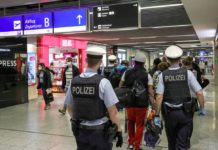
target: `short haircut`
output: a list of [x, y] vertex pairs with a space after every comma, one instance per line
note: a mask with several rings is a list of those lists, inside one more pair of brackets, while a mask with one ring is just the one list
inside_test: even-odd
[[127, 65], [129, 65], [129, 61], [125, 60], [124, 59], [121, 63], [121, 65], [129, 66]]
[[156, 66], [160, 63], [161, 63], [161, 59], [159, 58], [155, 58], [153, 62], [153, 64], [157, 65]]
[[178, 58], [172, 58], [174, 59], [170, 58], [166, 58], [168, 59], [170, 63], [176, 63], [182, 58], [180, 57]]
[[162, 71], [161, 72], [167, 69], [168, 69], [169, 65], [167, 62], [162, 62], [158, 64], [158, 70]]
[[95, 58], [91, 58], [87, 57], [87, 62], [89, 67], [95, 67], [102, 59]]
[[135, 61], [135, 65], [141, 66], [145, 66], [143, 65], [146, 63], [142, 62]]
[[39, 63], [39, 67], [40, 66], [43, 68], [45, 68], [45, 64], [43, 63]]
[[182, 62], [184, 66], [188, 66], [192, 65], [193, 61], [193, 58], [189, 56], [185, 58], [185, 60], [184, 58]]
[[109, 60], [109, 63], [113, 64], [111, 63], [116, 63], [116, 60]]
[[66, 62], [72, 62], [72, 58], [70, 57], [69, 56], [66, 60]]

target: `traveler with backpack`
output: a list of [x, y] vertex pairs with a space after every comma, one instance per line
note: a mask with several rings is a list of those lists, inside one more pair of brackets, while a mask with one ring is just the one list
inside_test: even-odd
[[207, 86], [209, 85], [210, 81], [206, 78], [205, 77], [198, 64], [194, 62], [193, 63], [193, 58], [189, 56], [188, 58], [191, 62], [192, 60], [192, 68], [197, 71], [197, 81], [198, 81], [202, 88], [203, 89]]
[[156, 92], [157, 85], [159, 81], [159, 77], [158, 77], [164, 70], [168, 69], [169, 66], [168, 63], [164, 62], [162, 62], [158, 64], [157, 69], [154, 74], [153, 77], [153, 81], [154, 93], [156, 93], [155, 90]]
[[159, 58], [155, 58], [153, 62], [153, 68], [149, 71], [151, 72], [149, 72], [152, 77], [153, 77], [154, 73], [158, 70], [158, 66], [161, 62], [161, 59]]
[[122, 76], [123, 74], [127, 69], [125, 62], [127, 61], [122, 61], [121, 64], [114, 68], [109, 76], [109, 81], [111, 82], [112, 86], [114, 89], [118, 87]]
[[50, 101], [51, 103], [49, 96], [50, 93], [51, 95], [51, 91], [52, 85], [50, 71], [45, 67], [44, 63], [40, 63], [38, 67], [38, 71], [39, 70], [37, 74], [38, 80], [38, 82], [37, 89], [41, 89], [42, 91], [44, 100], [46, 105], [44, 109], [46, 110], [50, 108]]
[[[68, 89], [68, 88], [70, 85], [72, 79], [77, 76], [80, 75], [79, 69], [74, 65], [72, 63], [72, 58], [67, 58], [66, 63], [67, 61], [67, 66], [65, 68], [63, 72], [62, 83], [62, 88], [66, 93]], [[63, 108], [58, 110], [61, 114], [65, 115], [67, 108], [67, 104], [66, 106], [65, 102]]]
[[103, 76], [108, 79], [109, 79], [109, 77], [112, 71], [116, 66], [116, 61], [117, 57], [114, 55], [110, 55], [108, 58], [109, 62], [108, 66], [104, 67], [103, 72]]
[[147, 73], [145, 67], [144, 69], [145, 57], [142, 53], [137, 53], [135, 57], [135, 64], [134, 68], [128, 70], [123, 74], [119, 87], [123, 86], [123, 85], [129, 88], [133, 91], [134, 91], [134, 97], [131, 103], [132, 103], [130, 107], [127, 108], [128, 126], [128, 137], [129, 135], [128, 144], [129, 142], [128, 150], [138, 150], [142, 149], [140, 147], [143, 134], [147, 109], [149, 102], [149, 98], [151, 103], [153, 106], [154, 99], [153, 88], [153, 84], [152, 77]]

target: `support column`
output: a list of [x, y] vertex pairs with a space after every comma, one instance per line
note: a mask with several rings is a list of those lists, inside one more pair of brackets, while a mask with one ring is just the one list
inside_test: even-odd
[[215, 43], [213, 48], [214, 54], [214, 64], [213, 62], [214, 73], [215, 81], [214, 79], [215, 85], [218, 85], [218, 45], [217, 47]]

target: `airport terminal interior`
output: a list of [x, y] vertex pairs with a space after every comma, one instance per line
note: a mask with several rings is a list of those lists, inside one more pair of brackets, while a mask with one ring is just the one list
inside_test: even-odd
[[[64, 79], [67, 80], [67, 76], [65, 70], [69, 60], [81, 73], [85, 72], [88, 67], [87, 62], [87, 49], [94, 47], [100, 48], [102, 54], [101, 75], [103, 75], [104, 69], [109, 66], [110, 56], [115, 56], [115, 64], [119, 66], [123, 61], [128, 62], [128, 67], [132, 69], [137, 63], [136, 55], [139, 53], [145, 57], [144, 62], [144, 67], [149, 74], [154, 67], [154, 61], [158, 58], [163, 61], [167, 56], [164, 51], [171, 45], [175, 45], [182, 49], [183, 53], [181, 57], [181, 62], [187, 58], [192, 58], [192, 61], [199, 66], [202, 81], [208, 78], [209, 84], [203, 89], [205, 114], [200, 117], [196, 111], [193, 118], [194, 122], [193, 133], [191, 139], [190, 150], [218, 150], [218, 103], [216, 100], [218, 93], [218, 0], [0, 0], [0, 150], [77, 150], [77, 144], [71, 129], [70, 115], [64, 111], [64, 103], [66, 96], [66, 84], [63, 88]], [[53, 97], [50, 104], [45, 104], [43, 87], [39, 87], [40, 79], [39, 67], [42, 63], [50, 70], [51, 94]], [[123, 138], [123, 143], [122, 147], [116, 147], [116, 140], [113, 140], [113, 150], [125, 150], [130, 147], [127, 127], [128, 117], [126, 108], [119, 109], [120, 121]], [[128, 149], [131, 150], [145, 150], [149, 149], [162, 150], [168, 150], [167, 136], [164, 127], [160, 136], [160, 143], [153, 148], [146, 146], [144, 138], [141, 139], [141, 149]], [[144, 128], [143, 135], [146, 130]]]

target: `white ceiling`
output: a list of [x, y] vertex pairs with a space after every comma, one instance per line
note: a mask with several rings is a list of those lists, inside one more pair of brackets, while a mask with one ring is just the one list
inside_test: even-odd
[[15, 6], [28, 5], [32, 4], [43, 3], [51, 2], [60, 1], [58, 0], [0, 0], [0, 8], [9, 7]]
[[209, 43], [210, 45], [213, 40], [214, 40], [218, 25], [218, 0], [182, 0], [183, 3], [189, 17], [198, 36], [202, 44]]

